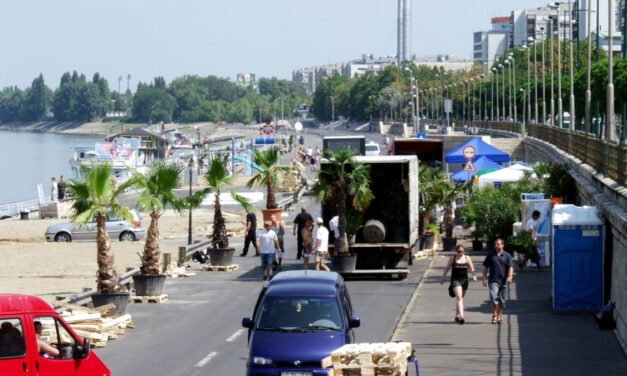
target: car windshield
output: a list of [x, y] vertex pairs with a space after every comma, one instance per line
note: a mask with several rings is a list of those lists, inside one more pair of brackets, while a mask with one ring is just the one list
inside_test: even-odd
[[343, 329], [343, 324], [341, 312], [337, 299], [333, 297], [269, 297], [265, 299], [259, 312], [256, 327], [257, 330], [298, 332], [317, 331], [335, 331]]
[[379, 150], [378, 146], [376, 145], [366, 145], [366, 151], [375, 151], [375, 152]]

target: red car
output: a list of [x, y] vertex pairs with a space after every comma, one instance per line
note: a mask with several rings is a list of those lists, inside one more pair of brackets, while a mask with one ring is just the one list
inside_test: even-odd
[[87, 375], [110, 376], [111, 372], [95, 353], [91, 353], [88, 339], [81, 340], [72, 329], [53, 308], [50, 304], [39, 298], [34, 296], [10, 294], [0, 294], [0, 376], [33, 375], [45, 376], [50, 375]]

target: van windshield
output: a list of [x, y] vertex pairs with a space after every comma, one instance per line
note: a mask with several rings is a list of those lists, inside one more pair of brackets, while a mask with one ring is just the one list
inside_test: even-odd
[[325, 297], [321, 298], [313, 297], [269, 297], [265, 299], [257, 317], [255, 330], [297, 332], [320, 331], [338, 331], [343, 329], [343, 322], [340, 308], [337, 299], [333, 297]]
[[365, 150], [371, 152], [377, 152], [379, 151], [379, 147], [376, 145], [366, 145]]

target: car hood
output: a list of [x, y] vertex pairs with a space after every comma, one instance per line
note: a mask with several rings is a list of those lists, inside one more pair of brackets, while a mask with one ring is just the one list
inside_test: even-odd
[[275, 362], [290, 362], [298, 361], [302, 363], [309, 362], [318, 362], [323, 358], [330, 355], [330, 353], [345, 344], [345, 331], [293, 333], [271, 332], [263, 331], [255, 331], [251, 337], [250, 348], [250, 362], [254, 356], [259, 356], [272, 359]]
[[63, 222], [61, 223], [55, 224], [50, 226], [46, 229], [46, 233], [55, 233], [61, 231], [61, 230], [66, 231], [70, 231], [72, 230], [72, 226], [70, 222]]

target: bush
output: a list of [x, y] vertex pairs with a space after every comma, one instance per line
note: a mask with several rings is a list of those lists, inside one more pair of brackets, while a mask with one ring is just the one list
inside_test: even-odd
[[475, 223], [476, 230], [478, 237], [484, 239], [491, 245], [495, 239], [500, 237], [504, 239], [512, 235], [512, 227], [513, 223], [519, 220], [521, 211], [520, 194], [517, 189], [506, 184], [502, 189], [497, 189], [490, 187], [475, 192], [461, 210], [461, 214], [467, 218], [467, 221]]

